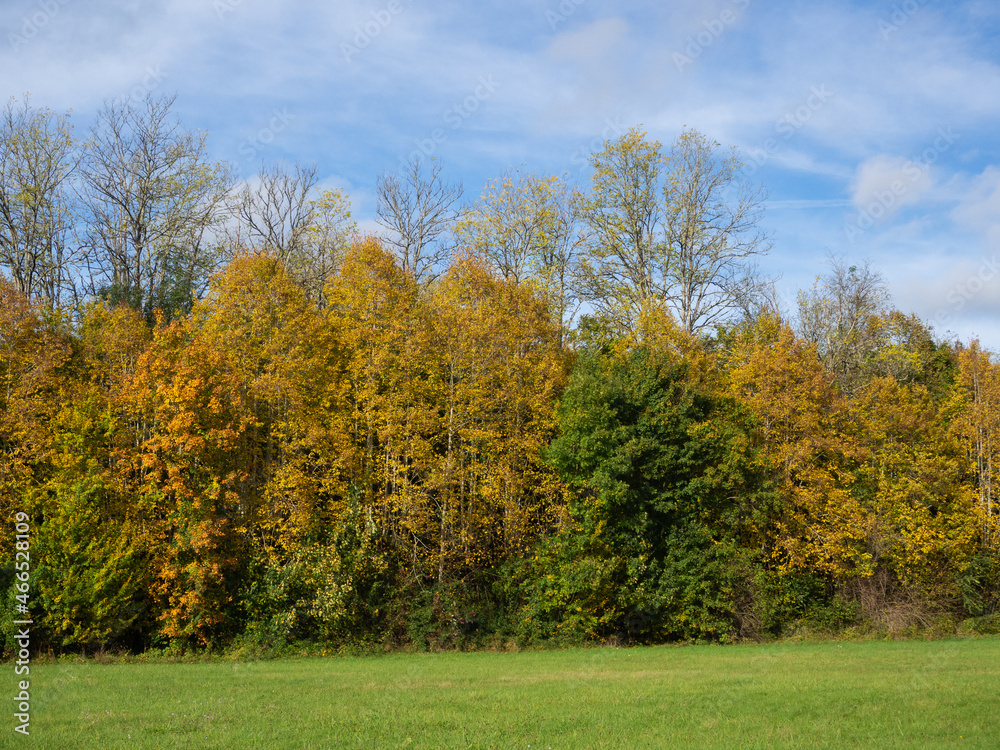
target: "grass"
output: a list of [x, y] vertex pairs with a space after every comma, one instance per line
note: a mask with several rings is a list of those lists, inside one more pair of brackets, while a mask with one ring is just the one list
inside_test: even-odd
[[[1000, 744], [1000, 638], [966, 640], [578, 650], [508, 654], [482, 653], [402, 654], [381, 657], [321, 658], [241, 663], [151, 664], [101, 664], [80, 661], [32, 666], [31, 738], [24, 738], [7, 728], [0, 746], [60, 748], [499, 748], [507, 749], [740, 747], [995, 748]], [[13, 667], [7, 689], [14, 697]]]

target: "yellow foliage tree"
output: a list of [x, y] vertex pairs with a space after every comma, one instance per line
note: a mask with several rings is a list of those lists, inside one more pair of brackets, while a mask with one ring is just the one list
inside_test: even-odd
[[854, 494], [862, 498], [867, 519], [866, 551], [874, 565], [885, 564], [907, 588], [940, 598], [954, 583], [956, 571], [961, 571], [975, 548], [978, 527], [972, 485], [968, 482], [962, 447], [948, 428], [951, 403], [937, 403], [923, 385], [904, 385], [888, 375], [869, 380], [853, 405], [852, 414], [863, 467], [858, 473], [858, 488]]
[[871, 574], [871, 560], [865, 549], [868, 517], [861, 503], [851, 492], [852, 465], [856, 449], [843, 431], [843, 406], [834, 392], [830, 376], [823, 371], [814, 346], [797, 338], [791, 329], [776, 319], [765, 317], [739, 330], [726, 362], [732, 393], [746, 403], [758, 419], [759, 436], [770, 459], [784, 509], [774, 531], [774, 553], [783, 566], [809, 569], [835, 576]]
[[529, 289], [493, 276], [480, 261], [471, 256], [458, 260], [436, 288], [431, 300], [434, 324], [433, 350], [437, 353], [440, 459], [431, 479], [439, 522], [438, 549], [438, 574], [440, 578], [449, 564], [478, 570], [522, 551], [553, 519], [553, 505], [558, 495], [554, 475], [541, 464], [541, 452], [553, 431], [555, 402], [565, 382], [565, 359], [558, 344], [559, 332], [542, 300]]
[[1000, 402], [1000, 367], [989, 354], [980, 348], [978, 341], [973, 341], [969, 346], [961, 349], [958, 354], [959, 370], [959, 384], [962, 389], [963, 400], [967, 406], [962, 419], [957, 425], [959, 433], [964, 440], [974, 468], [978, 510], [981, 520], [982, 543], [989, 549], [1000, 550], [1000, 509], [996, 493], [1000, 483]]

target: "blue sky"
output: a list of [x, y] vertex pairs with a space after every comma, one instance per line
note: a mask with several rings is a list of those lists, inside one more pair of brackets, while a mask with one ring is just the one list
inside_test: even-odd
[[362, 228], [373, 227], [375, 178], [417, 150], [439, 160], [450, 180], [463, 182], [469, 199], [506, 167], [521, 165], [587, 182], [586, 156], [606, 139], [637, 125], [668, 145], [688, 126], [741, 150], [753, 179], [766, 185], [770, 195], [764, 221], [775, 245], [764, 265], [777, 276], [787, 304], [822, 271], [829, 253], [872, 262], [887, 278], [896, 306], [964, 339], [978, 334], [988, 348], [1000, 349], [1000, 5], [996, 0], [853, 2], [735, 0], [644, 2], [553, 0], [468, 3], [395, 0], [278, 3], [261, 0], [5, 0], [0, 7], [0, 79], [4, 98], [31, 92], [34, 104], [70, 111], [82, 137], [103, 100], [133, 93], [177, 93], [176, 111], [186, 127], [206, 130], [212, 156], [231, 161], [248, 178], [266, 161], [315, 162], [324, 185], [346, 190]]

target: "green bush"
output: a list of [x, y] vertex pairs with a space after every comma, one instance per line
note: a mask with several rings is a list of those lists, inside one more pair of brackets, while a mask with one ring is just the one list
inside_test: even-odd
[[989, 550], [980, 550], [970, 561], [959, 580], [959, 585], [965, 610], [976, 619], [1000, 612], [1000, 553]]
[[460, 580], [426, 582], [412, 581], [398, 590], [397, 594], [389, 604], [389, 612], [385, 635], [387, 645], [425, 651], [463, 650], [479, 646], [493, 635], [498, 626], [502, 627], [505, 619], [491, 591], [484, 586]]
[[971, 618], [964, 621], [961, 626], [961, 630], [974, 632], [980, 635], [1000, 635], [1000, 613], [994, 613], [994, 614]]
[[328, 541], [305, 544], [284, 559], [276, 559], [260, 552], [252, 558], [240, 596], [244, 622], [243, 642], [254, 648], [280, 648], [290, 641], [303, 639], [324, 642], [350, 639], [373, 631], [382, 613], [389, 581], [388, 566], [376, 546], [377, 532], [370, 517], [355, 506], [341, 526]]
[[676, 639], [730, 641], [739, 635], [739, 598], [748, 589], [741, 551], [763, 524], [774, 501], [750, 437], [746, 416], [732, 400], [718, 394], [674, 352], [639, 347], [615, 355], [604, 349], [583, 351], [578, 359], [559, 410], [559, 434], [549, 448], [548, 459], [572, 491], [569, 524], [539, 548], [523, 572], [521, 631], [528, 639], [607, 639], [648, 642]]

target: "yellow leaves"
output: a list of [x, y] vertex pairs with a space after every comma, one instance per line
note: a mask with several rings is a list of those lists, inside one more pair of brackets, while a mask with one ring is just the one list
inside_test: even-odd
[[446, 447], [440, 471], [445, 493], [453, 494], [449, 507], [459, 508], [445, 528], [448, 535], [452, 526], [485, 552], [481, 564], [503, 558], [551, 521], [545, 508], [555, 497], [536, 493], [546, 485], [539, 461], [541, 449], [553, 424], [552, 404], [564, 380], [563, 362], [556, 344], [558, 331], [545, 313], [544, 305], [527, 289], [491, 276], [476, 260], [460, 259], [435, 289], [431, 302], [435, 320], [439, 403], [444, 407], [440, 439]]
[[777, 329], [766, 321], [755, 330], [742, 330], [728, 356], [731, 389], [761, 418], [761, 433], [781, 479], [780, 488], [789, 508], [779, 528], [778, 547], [791, 565], [811, 567], [838, 576], [868, 576], [881, 563], [891, 565], [900, 576], [911, 576], [937, 554], [951, 554], [968, 542], [959, 528], [947, 525], [966, 516], [966, 490], [955, 464], [956, 448], [949, 438], [927, 388], [903, 385], [891, 377], [872, 378], [853, 403], [838, 400], [812, 346], [805, 345], [787, 328]]
[[764, 318], [755, 329], [741, 331], [734, 347], [725, 357], [731, 393], [746, 402], [761, 423], [761, 436], [776, 465], [783, 468], [783, 478], [787, 487], [803, 481], [825, 484], [824, 471], [815, 472], [823, 454], [850, 452], [848, 446], [837, 432], [833, 393], [828, 376], [823, 372], [813, 348], [796, 339], [788, 327], [776, 328], [776, 322]]
[[[45, 327], [26, 302], [0, 287], [0, 377], [3, 436], [0, 493], [6, 508], [38, 482], [38, 510], [48, 513], [63, 497], [35, 480], [46, 473], [88, 470], [103, 483], [99, 506], [108, 523], [150, 560], [142, 587], [155, 598], [165, 634], [206, 641], [223, 619], [234, 591], [232, 571], [253, 544], [265, 560], [289, 560], [318, 540], [350, 529], [355, 510], [364, 515], [367, 534], [357, 555], [412, 576], [464, 577], [526, 554], [539, 564], [536, 539], [573, 523], [568, 501], [595, 508], [596, 539], [608, 533], [609, 498], [597, 494], [578, 497], [541, 460], [556, 428], [555, 413], [570, 356], [560, 346], [559, 324], [535, 286], [499, 277], [482, 258], [469, 253], [433, 282], [418, 283], [371, 237], [344, 250], [318, 309], [280, 263], [267, 256], [236, 259], [189, 318], [149, 331], [137, 315], [98, 304], [85, 311], [78, 342]], [[778, 568], [803, 568], [842, 580], [889, 569], [909, 584], [926, 586], [942, 570], [954, 570], [976, 544], [999, 538], [992, 488], [1000, 413], [1000, 375], [995, 364], [975, 347], [961, 352], [958, 385], [944, 396], [915, 383], [913, 348], [904, 342], [905, 325], [887, 325], [880, 377], [869, 377], [850, 402], [836, 392], [816, 350], [776, 319], [759, 318], [708, 349], [676, 323], [664, 305], [645, 301], [625, 336], [602, 339], [621, 355], [641, 346], [657, 352], [655, 377], [670, 373], [681, 385], [697, 384], [745, 424], [757, 425], [733, 437], [726, 417], [697, 421], [686, 437], [709, 447], [726, 440], [727, 454], [698, 474], [710, 486], [748, 465], [766, 481], [727, 484], [724, 502], [742, 503], [744, 490], [764, 497], [747, 527]], [[354, 582], [331, 549], [312, 558], [309, 581], [324, 590], [307, 611], [315, 618], [341, 619]], [[604, 623], [620, 614], [609, 592], [593, 594]], [[712, 496], [693, 485], [684, 496], [698, 514]], [[548, 575], [546, 598], [559, 603], [558, 578]], [[510, 180], [494, 188], [510, 202], [519, 188]], [[510, 211], [533, 212], [538, 205], [509, 202]], [[124, 566], [125, 553], [112, 552], [103, 559]], [[576, 420], [586, 420], [588, 406], [571, 406]]]
[[987, 548], [1000, 549], [1000, 505], [997, 498], [997, 489], [1000, 485], [1000, 385], [1000, 367], [991, 355], [981, 350], [978, 341], [974, 341], [967, 347], [961, 347], [958, 352], [959, 374], [953, 405], [952, 430], [965, 447], [971, 469], [975, 476], [975, 490], [981, 540]]
[[467, 208], [456, 225], [456, 233], [463, 248], [487, 260], [501, 277], [515, 283], [523, 282], [536, 273], [545, 284], [549, 264], [545, 261], [554, 255], [566, 232], [565, 220], [560, 207], [561, 196], [558, 178], [538, 176], [507, 171], [500, 179], [489, 184], [479, 202]]
[[114, 396], [119, 396], [127, 387], [128, 380], [134, 373], [139, 357], [148, 346], [152, 338], [151, 332], [140, 313], [123, 305], [110, 306], [101, 300], [90, 305], [84, 310], [80, 324], [79, 334], [84, 354], [84, 358], [92, 379], [105, 385]]
[[525, 475], [536, 470], [547, 430], [551, 429], [554, 400], [565, 374], [557, 343], [558, 331], [544, 305], [529, 289], [494, 277], [480, 261], [470, 256], [458, 260], [445, 276], [422, 290], [373, 239], [350, 249], [337, 276], [327, 288], [327, 318], [347, 356], [344, 369], [345, 407], [337, 417], [353, 444], [347, 449], [344, 480], [359, 490], [415, 573], [488, 565], [525, 543], [546, 520], [538, 490]]
[[853, 430], [863, 465], [857, 472], [859, 490], [868, 498], [861, 509], [869, 518], [864, 543], [875, 561], [888, 565], [907, 585], [930, 584], [940, 576], [943, 566], [953, 566], [970, 554], [975, 541], [971, 493], [962, 464], [962, 451], [941, 415], [949, 405], [936, 403], [926, 388], [919, 385], [905, 385], [890, 377], [873, 378], [862, 390], [852, 405]]

